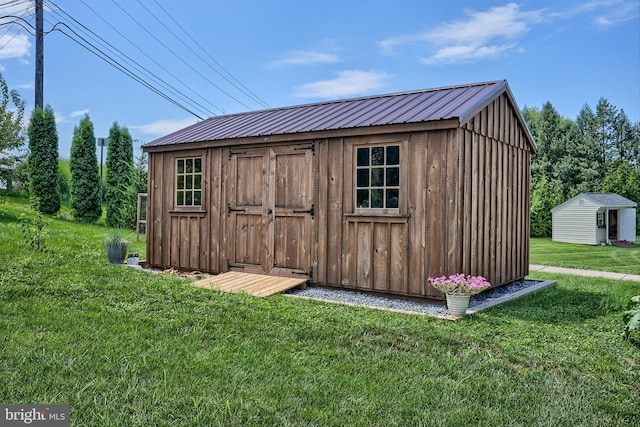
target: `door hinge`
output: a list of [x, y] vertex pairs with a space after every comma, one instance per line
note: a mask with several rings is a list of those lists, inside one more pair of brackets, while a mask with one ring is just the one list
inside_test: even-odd
[[238, 151], [234, 151], [231, 149], [229, 149], [229, 154], [228, 152], [229, 159], [230, 161], [233, 155], [237, 155], [246, 154], [246, 150], [245, 152]]
[[314, 218], [315, 213], [314, 204], [312, 204], [311, 208], [307, 210], [294, 210], [293, 213], [306, 213], [311, 215], [311, 219], [315, 219]]
[[225, 270], [230, 271], [232, 267], [233, 268], [237, 268], [244, 269], [244, 266], [236, 264], [231, 264], [229, 259], [227, 259], [227, 269]]
[[302, 147], [300, 147], [294, 148], [294, 151], [305, 150], [311, 150], [311, 151], [315, 156], [315, 141], [313, 144], [312, 142], [310, 146]]

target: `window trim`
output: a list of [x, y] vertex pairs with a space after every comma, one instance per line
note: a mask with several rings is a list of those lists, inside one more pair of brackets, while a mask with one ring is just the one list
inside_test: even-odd
[[[187, 155], [173, 157], [173, 208], [172, 212], [200, 212], [204, 211], [205, 201], [205, 193], [204, 188], [205, 184], [204, 179], [205, 155], [201, 154], [190, 153]], [[200, 189], [179, 189], [178, 186], [178, 161], [195, 160], [200, 159]], [[178, 204], [178, 191], [191, 191], [193, 195], [198, 190], [200, 191], [200, 204], [192, 204], [188, 205], [184, 204]], [[181, 176], [193, 176], [198, 173], [193, 172], [189, 174], [185, 172]]]
[[[406, 215], [407, 210], [406, 208], [407, 174], [406, 158], [407, 152], [406, 141], [398, 140], [390, 140], [390, 141], [370, 143], [358, 144], [353, 145], [352, 183], [353, 199], [353, 211], [355, 215], [368, 216], [399, 216]], [[357, 193], [358, 189], [357, 180], [358, 169], [357, 160], [357, 150], [360, 148], [390, 147], [388, 146], [399, 146], [399, 161], [398, 165], [399, 171], [398, 200], [398, 208], [362, 208], [357, 206]], [[385, 171], [387, 166], [385, 158]], [[370, 171], [372, 165], [368, 165]], [[386, 185], [382, 188], [387, 189]]]

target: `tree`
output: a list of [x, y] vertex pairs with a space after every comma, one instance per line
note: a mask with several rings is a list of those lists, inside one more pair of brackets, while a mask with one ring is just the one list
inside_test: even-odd
[[60, 198], [58, 186], [58, 138], [54, 114], [52, 107], [48, 106], [44, 110], [37, 106], [32, 115], [28, 129], [29, 145], [30, 152], [28, 160], [29, 168], [29, 187], [33, 205], [36, 211], [47, 214], [56, 214], [60, 208]]
[[147, 193], [147, 158], [146, 153], [142, 153], [139, 157], [136, 158], [136, 164], [133, 170], [131, 183], [126, 190], [124, 203], [121, 208], [121, 213], [124, 226], [132, 229], [136, 228], [137, 222], [138, 193]]
[[20, 97], [17, 91], [9, 89], [1, 73], [0, 74], [0, 179], [6, 182], [7, 188], [12, 188], [14, 175], [19, 164], [23, 161], [26, 156], [22, 151], [25, 143], [25, 135], [23, 129], [23, 119], [25, 103]]
[[107, 170], [105, 196], [107, 208], [106, 221], [107, 225], [113, 227], [126, 227], [126, 222], [122, 214], [122, 209], [127, 199], [127, 193], [132, 184], [133, 166], [133, 140], [126, 127], [121, 127], [115, 122], [109, 132], [109, 136], [106, 166]]
[[538, 181], [532, 191], [531, 210], [531, 224], [530, 235], [533, 237], [550, 237], [552, 234], [552, 218], [551, 209], [562, 203], [564, 200], [560, 182], [556, 180], [549, 180], [545, 174]]
[[75, 219], [87, 222], [95, 222], [102, 215], [102, 208], [100, 204], [100, 181], [98, 163], [96, 153], [96, 143], [93, 124], [88, 115], [86, 115], [74, 129], [74, 134], [72, 142], [70, 159], [71, 181], [71, 205]]

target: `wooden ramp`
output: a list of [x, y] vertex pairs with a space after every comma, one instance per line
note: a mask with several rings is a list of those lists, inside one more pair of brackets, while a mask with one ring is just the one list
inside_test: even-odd
[[308, 279], [302, 278], [293, 278], [244, 273], [240, 272], [228, 272], [194, 282], [194, 285], [200, 287], [208, 289], [216, 289], [225, 292], [235, 293], [244, 292], [251, 295], [259, 297], [264, 297], [285, 291], [292, 288], [305, 284]]

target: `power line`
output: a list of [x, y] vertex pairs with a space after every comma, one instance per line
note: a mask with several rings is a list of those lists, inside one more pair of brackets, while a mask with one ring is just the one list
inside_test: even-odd
[[198, 109], [204, 112], [208, 115], [216, 115], [213, 112], [195, 100], [188, 96], [172, 85], [136, 61], [99, 35], [87, 27], [68, 13], [60, 9], [55, 3], [48, 1], [59, 9], [57, 10], [52, 9], [53, 13], [63, 20], [71, 19], [78, 30], [83, 32], [97, 42], [100, 43], [114, 54], [120, 57], [121, 60], [127, 61], [131, 64], [140, 72], [145, 73], [153, 79], [158, 84], [163, 85], [171, 91], [174, 95], [179, 97], [184, 101], [189, 103], [193, 106], [198, 106]]
[[0, 8], [1, 7], [8, 5], [18, 3], [16, 4], [25, 3], [31, 3], [31, 1], [27, 0], [14, 0], [10, 1], [0, 4]]
[[[30, 9], [30, 5], [29, 5], [21, 10], [15, 10], [11, 11], [12, 15], [6, 15], [11, 17], [20, 19], [27, 23], [29, 22], [24, 19], [26, 14], [28, 14]], [[0, 50], [4, 49], [18, 34], [18, 32], [12, 36], [10, 40], [1, 47]], [[0, 39], [7, 35], [11, 28], [12, 27], [8, 26], [5, 32], [1, 36], [0, 34]], [[22, 0], [14, 0], [13, 4], [14, 3]], [[1, 20], [5, 17], [0, 17]], [[11, 7], [6, 9], [12, 9]], [[5, 5], [9, 3], [5, 3]], [[20, 14], [20, 16], [16, 15]], [[35, 31], [35, 27], [33, 30]], [[14, 23], [16, 22], [11, 22]]]
[[137, 45], [130, 40], [121, 32], [97, 12], [87, 4], [84, 0], [80, 0], [86, 7], [122, 37], [135, 48], [155, 64], [172, 77], [177, 81], [182, 83], [186, 88], [213, 107], [223, 113], [225, 112], [210, 101], [203, 97], [202, 95], [186, 85], [177, 77], [149, 55]]
[[270, 108], [270, 106], [245, 86], [210, 55], [185, 29], [155, 0], [155, 2], [160, 9], [169, 17], [174, 24], [178, 26], [187, 37], [197, 46], [221, 69], [230, 77], [226, 76], [208, 62], [187, 43], [185, 42], [166, 25], [148, 8], [139, 0], [137, 0], [138, 4], [141, 6], [169, 32], [204, 63], [215, 72], [237, 89], [256, 102], [267, 108]]
[[[59, 31], [70, 39], [86, 49], [126, 75], [154, 92], [160, 96], [187, 112], [202, 120], [203, 118], [182, 104], [161, 91], [141, 78], [105, 53], [100, 49], [84, 38], [65, 23], [59, 21], [52, 30]], [[64, 26], [77, 37], [83, 41], [80, 42], [63, 30], [56, 27], [59, 25]]]
[[146, 32], [160, 44], [171, 53], [184, 64], [197, 74], [210, 83], [210, 84], [229, 97], [245, 107], [246, 108], [253, 111], [253, 109], [226, 91], [221, 88], [203, 74], [196, 69], [179, 55], [171, 49], [164, 43], [160, 40], [151, 32], [145, 27], [134, 17], [114, 0], [111, 1], [117, 6], [131, 19], [135, 22]]

